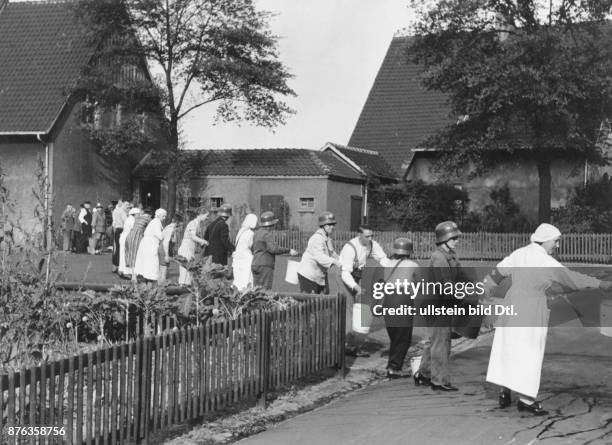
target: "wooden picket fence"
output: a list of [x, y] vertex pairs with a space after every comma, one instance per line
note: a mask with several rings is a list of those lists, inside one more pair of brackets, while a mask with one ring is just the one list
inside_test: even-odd
[[[463, 233], [457, 251], [459, 258], [473, 260], [500, 260], [516, 249], [529, 243], [530, 234], [524, 233], [492, 233], [479, 232], [477, 233]], [[569, 233], [562, 236], [557, 256], [560, 260], [590, 263], [610, 263], [612, 259], [612, 233], [599, 234], [589, 233]], [[435, 237], [433, 232], [375, 232], [375, 238], [387, 252], [390, 252], [394, 239], [401, 237], [406, 237], [414, 241], [414, 249], [416, 258], [428, 258], [435, 247]], [[283, 247], [294, 248], [303, 252], [312, 233], [302, 232], [298, 230], [275, 231], [276, 241]], [[359, 232], [341, 231], [335, 231], [332, 236], [337, 252], [349, 240], [357, 236]]]
[[[346, 299], [341, 296], [304, 296], [299, 303], [280, 310], [258, 311], [236, 318], [140, 339], [1, 376], [0, 412], [2, 416], [3, 443], [24, 443], [115, 444], [147, 442], [151, 435], [172, 425], [199, 418], [241, 401], [264, 400], [268, 391], [325, 368], [344, 366], [345, 317]], [[8, 437], [8, 426], [45, 426], [63, 427], [63, 435]]]

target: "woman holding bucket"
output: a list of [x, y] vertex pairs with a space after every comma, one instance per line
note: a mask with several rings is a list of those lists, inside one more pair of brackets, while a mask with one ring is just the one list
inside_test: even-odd
[[539, 417], [548, 413], [536, 399], [538, 393], [548, 327], [549, 312], [546, 299], [546, 290], [555, 282], [575, 290], [583, 288], [595, 288], [608, 289], [612, 288], [612, 282], [603, 281], [569, 270], [551, 256], [554, 250], [558, 247], [561, 233], [555, 226], [544, 223], [539, 226], [531, 236], [531, 244], [516, 250], [498, 264], [495, 269], [484, 280], [486, 286], [491, 287], [499, 283], [506, 277], [512, 277], [512, 285], [505, 296], [504, 305], [514, 305], [514, 315], [503, 315], [498, 318], [492, 347], [486, 380], [501, 387], [499, 398], [500, 407], [505, 408], [511, 404], [511, 389], [520, 395], [517, 405], [518, 411], [527, 411]]

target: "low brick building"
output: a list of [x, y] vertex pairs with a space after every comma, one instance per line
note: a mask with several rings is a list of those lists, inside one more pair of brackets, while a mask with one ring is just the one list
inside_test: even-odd
[[[318, 214], [326, 210], [334, 211], [338, 220], [338, 230], [356, 229], [363, 219], [367, 177], [359, 166], [325, 146], [322, 150], [294, 149], [269, 149], [186, 151], [181, 153], [181, 165], [187, 166], [180, 173], [178, 211], [184, 211], [202, 206], [214, 209], [225, 203], [231, 203], [234, 209], [233, 228], [240, 223], [244, 215], [249, 211], [258, 214], [267, 210], [273, 211], [279, 218], [279, 228], [298, 228], [304, 231], [316, 230]], [[140, 195], [145, 192], [152, 197], [159, 194], [162, 208], [167, 200], [165, 168], [155, 167], [156, 163], [151, 159], [146, 160], [135, 171], [134, 193]], [[156, 178], [157, 184], [150, 178]], [[139, 197], [146, 202], [146, 197]], [[376, 155], [370, 151], [369, 156]]]

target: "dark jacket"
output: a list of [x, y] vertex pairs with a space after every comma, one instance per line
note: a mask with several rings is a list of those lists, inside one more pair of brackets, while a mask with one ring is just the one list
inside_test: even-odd
[[205, 247], [204, 256], [212, 256], [212, 262], [223, 265], [227, 265], [228, 261], [228, 256], [233, 252], [234, 247], [229, 238], [229, 228], [226, 221], [221, 217], [220, 216], [207, 227], [203, 238], [210, 243]]
[[252, 251], [253, 249], [253, 255], [252, 267], [259, 266], [274, 267], [275, 263], [275, 256], [281, 254], [289, 253], [290, 249], [281, 247], [274, 241], [272, 232], [267, 230], [264, 228], [259, 228], [254, 232]]

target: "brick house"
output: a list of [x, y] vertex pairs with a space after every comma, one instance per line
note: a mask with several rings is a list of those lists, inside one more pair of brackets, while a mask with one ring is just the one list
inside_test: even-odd
[[[350, 139], [349, 145], [375, 150], [396, 169], [399, 176], [406, 180], [420, 179], [429, 182], [442, 181], [452, 183], [468, 192], [471, 210], [478, 210], [490, 202], [489, 195], [492, 189], [508, 184], [511, 194], [525, 215], [535, 222], [538, 206], [538, 183], [537, 166], [531, 162], [509, 156], [499, 165], [481, 177], [473, 178], [468, 177], [469, 169], [456, 176], [447, 172], [436, 172], [431, 169], [437, 155], [435, 149], [425, 148], [421, 145], [423, 140], [439, 128], [457, 120], [449, 116], [446, 96], [438, 92], [425, 90], [418, 79], [422, 68], [407, 60], [406, 49], [410, 42], [410, 37], [396, 37], [392, 40]], [[611, 172], [612, 168], [589, 166], [581, 162], [571, 163], [564, 161], [556, 161], [551, 165], [552, 181], [552, 207], [563, 205], [574, 187], [584, 182], [586, 178], [598, 177], [605, 172]]]
[[[214, 209], [225, 203], [231, 203], [237, 216], [232, 222], [234, 230], [247, 212], [260, 213], [267, 210], [273, 211], [280, 219], [278, 228], [297, 228], [309, 232], [316, 228], [318, 215], [325, 210], [332, 210], [337, 216], [339, 230], [356, 229], [367, 214], [367, 186], [368, 178], [381, 175], [384, 180], [396, 180], [388, 175], [389, 168], [376, 152], [328, 143], [320, 150], [278, 148], [270, 149], [187, 151], [182, 152], [181, 164], [185, 166], [180, 173], [178, 208], [179, 212], [203, 206]], [[145, 192], [151, 200], [160, 195], [161, 207], [167, 201], [166, 170], [163, 166], [157, 167], [154, 159], [148, 158], [134, 170], [134, 193], [146, 202], [147, 197], [141, 197]]]
[[[76, 207], [85, 200], [107, 204], [112, 200], [131, 197], [131, 164], [135, 164], [143, 155], [135, 153], [118, 162], [102, 156], [80, 127], [83, 102], [69, 94], [83, 69], [92, 59], [96, 51], [88, 42], [81, 24], [75, 22], [74, 13], [68, 3], [12, 3], [0, 0], [0, 167], [4, 175], [4, 182], [15, 205], [12, 217], [26, 231], [41, 231], [41, 221], [33, 215], [36, 206], [47, 206], [53, 222], [57, 228], [63, 209], [69, 203]], [[35, 173], [40, 166], [48, 179], [48, 193], [41, 204], [31, 191], [39, 186]], [[145, 68], [141, 75], [148, 75]]]

